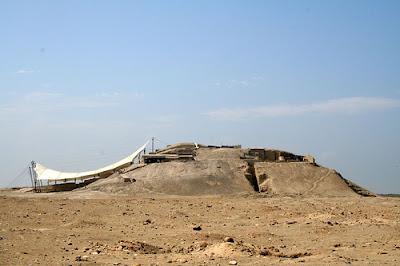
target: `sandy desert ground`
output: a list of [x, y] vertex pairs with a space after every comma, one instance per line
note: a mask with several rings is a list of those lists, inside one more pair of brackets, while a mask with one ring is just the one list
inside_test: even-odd
[[338, 265], [346, 264], [400, 265], [400, 199], [384, 197], [272, 197], [255, 193], [244, 193], [233, 196], [204, 196], [198, 197], [149, 195], [145, 197], [124, 196], [95, 191], [64, 192], [44, 194], [25, 193], [9, 191], [0, 191], [0, 265], [227, 265], [274, 265], [281, 264]]

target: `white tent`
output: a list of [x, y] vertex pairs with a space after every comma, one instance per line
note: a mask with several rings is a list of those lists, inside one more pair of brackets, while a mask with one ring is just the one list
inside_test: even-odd
[[117, 169], [123, 168], [133, 163], [134, 159], [138, 157], [142, 153], [148, 144], [149, 142], [148, 140], [146, 143], [133, 153], [127, 157], [115, 163], [101, 168], [96, 170], [91, 171], [79, 172], [62, 172], [50, 169], [38, 163], [35, 163], [33, 169], [35, 176], [37, 180], [59, 181], [74, 180], [82, 180], [98, 176], [104, 173], [111, 172]]

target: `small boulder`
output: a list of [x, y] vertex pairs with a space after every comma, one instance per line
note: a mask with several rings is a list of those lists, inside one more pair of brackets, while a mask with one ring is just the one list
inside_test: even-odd
[[267, 256], [271, 255], [271, 252], [267, 249], [264, 248], [260, 250], [259, 254], [262, 256]]
[[224, 240], [224, 242], [234, 243], [234, 239], [231, 237], [225, 237]]
[[193, 227], [194, 232], [195, 231], [199, 231], [202, 230], [201, 226], [199, 225], [197, 225]]

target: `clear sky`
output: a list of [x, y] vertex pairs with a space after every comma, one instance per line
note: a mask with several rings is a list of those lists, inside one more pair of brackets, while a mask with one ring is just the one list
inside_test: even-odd
[[68, 171], [89, 170], [115, 161], [130, 153], [153, 135], [165, 142], [192, 141], [208, 144], [240, 144], [248, 146], [279, 148], [301, 154], [313, 154], [320, 164], [337, 169], [342, 175], [375, 192], [400, 194], [400, 1], [135, 1], [12, 1], [0, 1], [0, 150], [0, 186], [10, 186], [23, 181], [12, 181], [32, 159], [53, 168]]

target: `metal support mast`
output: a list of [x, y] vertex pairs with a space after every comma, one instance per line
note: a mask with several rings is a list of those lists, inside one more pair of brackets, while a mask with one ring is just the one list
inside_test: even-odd
[[36, 165], [34, 161], [31, 161], [31, 165], [29, 166], [29, 170], [31, 178], [32, 186], [33, 187], [35, 192], [37, 192], [37, 179], [36, 174], [34, 170], [34, 169]]

